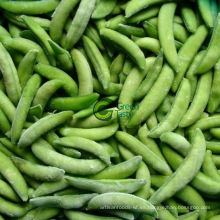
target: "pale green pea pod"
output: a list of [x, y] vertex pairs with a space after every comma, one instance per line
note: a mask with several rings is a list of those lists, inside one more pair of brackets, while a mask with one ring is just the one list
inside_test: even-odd
[[93, 193], [95, 194], [89, 194], [73, 195], [55, 196], [46, 196], [42, 197], [34, 198], [30, 200], [30, 204], [34, 207], [54, 207], [66, 209], [75, 209], [83, 207], [87, 202], [95, 196], [98, 194]]
[[10, 23], [8, 25], [9, 32], [10, 34], [13, 38], [21, 36], [20, 35], [21, 29], [18, 27]]
[[123, 67], [122, 71], [125, 75], [129, 75], [130, 72], [133, 67], [133, 62], [128, 58], [130, 57], [126, 57]]
[[5, 154], [5, 155], [9, 157], [14, 156], [15, 156], [15, 154], [9, 150], [4, 146], [1, 144], [0, 145], [0, 151]]
[[121, 24], [125, 24], [126, 22], [126, 20], [124, 16], [122, 15], [118, 15], [110, 19], [98, 27], [101, 27], [98, 29], [102, 30], [100, 29], [107, 27], [105, 28], [115, 29], [113, 30], [117, 29], [118, 25]]
[[52, 150], [37, 142], [36, 143], [32, 145], [32, 150], [35, 156], [45, 163], [51, 166], [54, 166], [64, 170], [68, 173], [74, 174], [77, 175], [90, 175], [95, 174], [104, 169], [106, 165], [99, 160], [97, 159], [86, 160], [84, 159], [77, 159], [66, 156]]
[[140, 38], [136, 40], [135, 41], [136, 44], [142, 49], [143, 49], [150, 50], [148, 51], [155, 53], [153, 54], [158, 54], [160, 50], [160, 44], [159, 40], [153, 38], [145, 37], [144, 38]]
[[65, 171], [61, 169], [55, 167], [51, 167], [35, 164], [17, 157], [12, 157], [12, 160], [21, 172], [37, 180], [44, 181], [59, 181], [64, 175]]
[[212, 158], [213, 158], [213, 162], [214, 162], [216, 167], [219, 169], [220, 167], [220, 156], [218, 155], [213, 155]]
[[156, 127], [151, 130], [148, 134], [150, 137], [155, 138], [159, 138], [162, 133], [175, 130], [178, 126], [179, 123], [186, 112], [190, 101], [190, 94], [191, 90], [189, 81], [187, 80], [189, 79], [183, 79], [183, 80], [176, 95], [175, 99], [171, 108], [169, 112], [161, 123]]
[[175, 22], [173, 23], [174, 27], [173, 26], [174, 30], [173, 29], [174, 33], [174, 36], [175, 40], [179, 41], [179, 42], [183, 43], [187, 40], [188, 36], [188, 33], [186, 29], [180, 24]]
[[11, 126], [6, 115], [5, 114], [1, 109], [0, 107], [0, 130], [4, 133], [5, 133], [10, 130]]
[[95, 0], [81, 0], [80, 3], [72, 22], [71, 25], [68, 30], [66, 35], [65, 36], [62, 40], [62, 44], [64, 48], [69, 50], [70, 49], [77, 43], [83, 34], [88, 24], [93, 11], [95, 6]]
[[0, 42], [4, 44], [5, 42], [6, 41], [12, 39], [10, 34], [4, 27], [0, 25]]
[[117, 29], [116, 30], [121, 33], [128, 36], [143, 37], [145, 36], [145, 33], [143, 28], [132, 26], [124, 24], [119, 24]]
[[138, 168], [142, 159], [143, 158], [139, 156], [135, 156], [135, 157], [123, 162], [116, 165], [112, 165], [112, 166], [106, 168], [100, 172], [94, 175], [90, 176], [91, 179], [99, 180], [104, 179], [124, 179], [132, 175]]
[[[28, 192], [26, 183], [23, 177], [19, 171], [12, 162], [7, 156], [0, 152], [0, 172], [4, 177], [11, 185], [12, 187], [22, 200], [23, 201], [27, 201], [28, 199]], [[7, 168], [7, 169], [4, 168], [8, 167]]]
[[[118, 206], [122, 207], [122, 210], [125, 209], [134, 212], [144, 213], [150, 215], [157, 218], [158, 214], [156, 208], [150, 203], [148, 201], [133, 195], [128, 194], [124, 193], [113, 193], [109, 192], [111, 193], [106, 193], [99, 195], [96, 196], [89, 201], [88, 205], [88, 209], [91, 210], [107, 209], [109, 207], [113, 207], [114, 210], [114, 206]], [[124, 208], [123, 207], [128, 207], [126, 208], [128, 209]]]
[[85, 129], [81, 128], [78, 128], [64, 127], [59, 130], [60, 134], [67, 137], [70, 136], [77, 136], [86, 138], [92, 140], [97, 141], [106, 139], [110, 137], [115, 134], [115, 133], [118, 129], [118, 127], [119, 127], [117, 123], [114, 123], [107, 126], [102, 127]]
[[36, 140], [42, 135], [56, 127], [63, 123], [72, 117], [73, 113], [70, 111], [65, 111], [55, 114], [51, 114], [47, 116], [42, 118], [29, 127], [21, 136], [18, 143], [18, 146], [24, 148], [31, 145]]
[[157, 126], [158, 122], [157, 117], [156, 119], [156, 114], [154, 113], [153, 112], [149, 118], [148, 118], [146, 123], [149, 128], [150, 129], [151, 129], [156, 126]]
[[65, 178], [70, 185], [75, 187], [79, 189], [86, 190], [98, 193], [114, 192], [118, 192], [131, 193], [135, 192], [139, 189], [146, 183], [144, 179], [136, 180], [137, 179], [108, 180], [103, 179], [101, 180], [92, 180], [83, 178], [75, 177], [65, 177]]
[[207, 141], [206, 144], [207, 150], [210, 150], [214, 153], [219, 154], [220, 152], [220, 143], [216, 141]]
[[159, 157], [153, 152], [144, 145], [144, 144], [134, 137], [124, 132], [118, 131], [116, 133], [116, 138], [126, 147], [134, 153], [143, 157], [143, 159], [146, 163], [148, 165], [157, 171], [166, 175], [172, 174], [171, 173], [171, 171], [169, 167], [166, 162]]
[[190, 150], [191, 148], [190, 143], [182, 136], [176, 133], [172, 132], [165, 132], [160, 136], [160, 140], [165, 143], [168, 144], [177, 151], [181, 153], [184, 156], [186, 156]]
[[220, 139], [220, 128], [211, 128], [210, 131], [211, 135], [216, 138], [219, 139]]

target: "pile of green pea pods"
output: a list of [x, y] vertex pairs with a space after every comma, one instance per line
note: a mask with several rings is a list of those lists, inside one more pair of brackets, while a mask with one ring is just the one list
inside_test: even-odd
[[220, 12], [220, 2], [216, 0], [178, 1], [164, 0], [0, 0], [0, 220], [45, 220], [49, 219], [92, 220], [220, 220]]

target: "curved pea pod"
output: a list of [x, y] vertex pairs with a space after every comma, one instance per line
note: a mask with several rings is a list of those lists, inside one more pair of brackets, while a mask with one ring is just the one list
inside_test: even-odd
[[112, 180], [104, 180], [106, 179], [98, 180], [94, 180], [76, 177], [67, 177], [69, 176], [65, 177], [65, 178], [70, 185], [79, 189], [86, 190], [98, 193], [115, 192], [133, 193], [139, 189], [146, 183], [144, 179], [138, 179], [140, 180], [132, 179]]
[[162, 133], [175, 130], [177, 127], [182, 118], [186, 112], [190, 101], [191, 96], [190, 95], [191, 91], [190, 84], [188, 80], [189, 79], [183, 79], [183, 80], [176, 95], [174, 102], [169, 112], [166, 116], [164, 120], [156, 127], [151, 130], [148, 134], [150, 137], [155, 138], [159, 138]]
[[155, 53], [153, 54], [158, 54], [160, 50], [160, 44], [159, 40], [153, 38], [145, 37], [143, 38], [142, 38], [135, 40], [135, 42], [141, 49], [145, 49], [149, 51]]
[[108, 207], [112, 207], [110, 208], [115, 209], [114, 207], [121, 207], [128, 210], [133, 212], [137, 212], [147, 214], [151, 216], [156, 217], [158, 216], [158, 214], [155, 207], [150, 203], [148, 201], [133, 195], [132, 195], [124, 193], [109, 192], [111, 193], [106, 193], [96, 196], [89, 201], [88, 205], [88, 209], [91, 210], [108, 209]]
[[104, 0], [100, 0], [96, 5], [94, 10], [92, 14], [92, 18], [95, 19], [100, 19], [105, 17], [109, 15], [113, 10], [116, 5], [117, 0], [110, 0], [106, 1]]
[[66, 156], [52, 150], [48, 148], [47, 149], [40, 143], [36, 142], [36, 143], [32, 145], [32, 152], [33, 152], [35, 156], [45, 163], [51, 166], [54, 166], [64, 170], [68, 173], [69, 173], [77, 175], [90, 175], [95, 174], [104, 169], [106, 165], [99, 160], [97, 159], [86, 160], [84, 159], [77, 159]]
[[17, 14], [25, 14], [34, 15], [45, 14], [53, 11], [57, 6], [59, 2], [60, 1], [54, 0], [46, 0], [42, 2], [43, 1], [19, 1], [13, 2], [4, 0], [0, 2], [0, 8], [1, 8], [7, 11]]
[[55, 114], [51, 114], [47, 116], [42, 118], [29, 127], [21, 136], [18, 143], [18, 146], [24, 148], [31, 145], [36, 140], [42, 135], [46, 133], [52, 129], [58, 126], [66, 121], [72, 117], [73, 113], [70, 111], [65, 111]]
[[108, 167], [100, 172], [94, 175], [90, 176], [91, 179], [99, 180], [104, 179], [124, 179], [132, 175], [138, 168], [142, 159], [143, 158], [139, 156], [135, 156], [128, 160], [120, 163], [116, 165], [111, 165], [113, 166]]
[[98, 194], [93, 193], [95, 194], [89, 194], [73, 195], [55, 196], [49, 196], [34, 198], [30, 200], [30, 204], [34, 207], [54, 207], [66, 209], [80, 208], [84, 206], [87, 202], [95, 196]]
[[0, 107], [0, 130], [4, 133], [8, 132], [10, 130], [11, 126], [6, 115], [5, 114]]
[[128, 36], [143, 37], [145, 36], [145, 33], [143, 28], [132, 26], [124, 24], [119, 24], [116, 30], [121, 33]]
[[61, 169], [55, 167], [51, 167], [35, 164], [17, 157], [12, 157], [12, 160], [21, 172], [37, 180], [44, 181], [56, 181], [61, 180], [64, 175], [65, 171]]
[[182, 166], [178, 167], [174, 174], [172, 174], [168, 180], [152, 195], [149, 201], [153, 204], [157, 204], [171, 197], [177, 192], [189, 183], [197, 174], [202, 164], [204, 159], [206, 146], [204, 137], [200, 129], [196, 129], [196, 130], [193, 137], [192, 144], [192, 148], [191, 150], [184, 161], [181, 165]]
[[99, 98], [99, 94], [95, 93], [92, 93], [92, 94], [80, 96], [74, 97], [62, 97], [52, 98], [49, 104], [49, 108], [53, 110], [58, 110], [63, 111], [67, 110], [78, 111], [87, 108], [91, 105]]
[[79, 137], [63, 137], [65, 138], [60, 138], [55, 141], [55, 143], [63, 146], [85, 151], [89, 152], [93, 154], [99, 158], [108, 165], [110, 165], [111, 164], [110, 157], [109, 153], [107, 151], [102, 145], [95, 142], [91, 140], [85, 138]]
[[72, 59], [74, 64], [76, 68], [77, 75], [79, 84], [79, 95], [87, 95], [92, 93], [93, 91], [93, 85], [92, 72], [89, 64], [85, 56], [77, 49], [73, 49], [71, 52]]
[[1, 43], [5, 43], [6, 40], [8, 40], [12, 39], [10, 34], [4, 27], [0, 25], [0, 41]]
[[67, 137], [70, 136], [77, 136], [86, 138], [92, 140], [97, 141], [106, 139], [110, 137], [115, 134], [115, 133], [118, 129], [118, 127], [119, 127], [117, 123], [114, 123], [107, 126], [102, 127], [85, 129], [81, 128], [78, 128], [64, 127], [59, 130], [60, 134]]
[[210, 133], [214, 138], [219, 139], [220, 139], [220, 128], [211, 128], [210, 131]]
[[219, 154], [220, 152], [220, 143], [216, 141], [207, 141], [206, 144], [207, 150], [210, 150], [214, 153]]
[[72, 11], [77, 4], [78, 4], [79, 0], [62, 0], [57, 7], [53, 14], [51, 22], [49, 29], [50, 35], [53, 41], [54, 40], [55, 42], [59, 42], [62, 36], [64, 27], [67, 20]]
[[118, 25], [122, 23], [123, 24], [127, 23], [126, 22], [126, 20], [124, 16], [122, 15], [118, 15], [112, 18], [107, 21], [104, 22], [104, 20], [101, 24], [100, 22], [98, 26], [97, 24], [99, 30], [102, 30], [100, 29], [107, 27], [105, 28], [115, 29], [113, 30], [117, 29]]
[[220, 52], [219, 48], [220, 42], [220, 12], [217, 17], [214, 29], [212, 33], [212, 36], [205, 54], [203, 57], [196, 70], [196, 73], [199, 74], [205, 73], [207, 72], [216, 64], [220, 57]]
[[88, 24], [93, 11], [95, 7], [95, 4], [96, 0], [81, 0], [80, 3], [79, 8], [78, 8], [71, 24], [67, 32], [67, 33], [62, 40], [62, 44], [64, 48], [69, 50], [70, 49], [77, 43], [83, 34]]
[[153, 152], [145, 145], [137, 139], [131, 135], [124, 132], [118, 131], [116, 133], [116, 137], [118, 140], [120, 142], [126, 147], [134, 153], [142, 156], [147, 165], [151, 166], [152, 168], [161, 173], [167, 175], [171, 174], [171, 171], [169, 167], [166, 162], [159, 157]]
[[107, 28], [104, 28], [100, 30], [100, 35], [109, 41], [114, 45], [114, 44], [116, 45], [126, 52], [134, 61], [138, 66], [139, 68], [144, 70], [146, 67], [146, 61], [143, 53], [137, 45], [131, 40], [126, 36], [115, 31]]
[[140, 103], [139, 108], [134, 114], [130, 121], [128, 122], [127, 127], [130, 128], [138, 126], [141, 122], [145, 121], [159, 106], [163, 101], [168, 93], [171, 87], [174, 77], [174, 73], [172, 69], [166, 64], [165, 64], [158, 78], [155, 82], [150, 91]]
[[63, 83], [63, 87], [67, 94], [71, 96], [76, 96], [78, 92], [78, 88], [76, 83], [68, 74], [61, 70], [55, 67], [49, 66], [51, 65], [47, 65], [40, 63], [36, 65], [35, 66], [34, 70], [39, 74], [44, 77], [51, 80], [53, 79], [57, 79], [62, 81]]
[[[27, 201], [28, 199], [28, 195], [27, 186], [25, 181], [23, 177], [20, 173], [18, 169], [17, 169], [9, 158], [4, 154], [0, 152], [0, 172], [9, 183], [22, 200], [23, 201]], [[5, 169], [6, 168], [8, 169]]]
[[21, 87], [19, 81], [18, 74], [17, 76], [17, 71], [15, 67], [11, 57], [7, 51], [1, 43], [0, 44], [0, 69], [3, 76], [5, 87], [6, 85], [6, 91], [8, 96], [13, 103], [16, 104], [18, 103], [21, 93]]

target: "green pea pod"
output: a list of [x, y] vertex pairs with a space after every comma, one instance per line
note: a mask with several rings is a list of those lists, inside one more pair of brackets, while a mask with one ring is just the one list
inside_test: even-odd
[[139, 27], [136, 27], [128, 25], [123, 24], [119, 24], [117, 29], [116, 30], [121, 33], [125, 35], [129, 36], [144, 37], [145, 35], [144, 29]]
[[207, 141], [207, 143], [206, 141], [207, 149], [212, 151], [214, 153], [219, 154], [220, 150], [220, 143], [216, 141]]
[[24, 148], [31, 145], [36, 140], [42, 135], [46, 133], [52, 129], [58, 126], [63, 123], [67, 120], [71, 118], [73, 114], [72, 111], [66, 111], [55, 114], [51, 114], [47, 116], [42, 118], [29, 127], [21, 136], [18, 143], [18, 146]]
[[116, 45], [125, 51], [134, 61], [138, 66], [141, 69], [145, 69], [146, 67], [146, 63], [145, 58], [143, 53], [137, 45], [127, 37], [113, 30], [106, 28], [104, 28], [100, 30], [100, 35], [108, 40], [112, 43]]
[[64, 48], [69, 50], [70, 49], [77, 43], [83, 34], [88, 24], [93, 11], [95, 7], [95, 4], [96, 0], [81, 0], [80, 3], [79, 7], [77, 10], [70, 27], [69, 28], [66, 35], [65, 36], [62, 40], [62, 44]]
[[145, 37], [146, 38], [142, 38], [135, 40], [135, 42], [141, 49], [145, 49], [149, 51], [155, 53], [153, 54], [158, 54], [160, 50], [160, 44], [159, 40], [153, 38]]
[[21, 36], [20, 35], [21, 29], [18, 27], [10, 23], [9, 23], [8, 27], [9, 31], [10, 34], [13, 38]]
[[124, 16], [122, 15], [118, 15], [112, 18], [107, 21], [100, 24], [99, 25], [99, 30], [102, 30], [100, 29], [107, 27], [105, 28], [115, 29], [113, 30], [117, 29], [118, 25], [121, 24], [125, 24], [126, 22], [126, 20]]
[[4, 133], [5, 133], [10, 130], [11, 126], [9, 122], [7, 117], [4, 112], [0, 109], [0, 130]]

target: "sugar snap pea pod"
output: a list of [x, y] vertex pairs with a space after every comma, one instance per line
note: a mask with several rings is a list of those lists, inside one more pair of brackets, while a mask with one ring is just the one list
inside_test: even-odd
[[219, 100], [220, 92], [219, 85], [218, 87], [220, 80], [220, 58], [219, 60], [215, 66], [215, 68], [213, 80], [211, 91], [211, 93], [208, 105], [208, 112], [212, 113], [215, 112], [219, 105], [220, 101]]
[[150, 166], [157, 171], [167, 175], [171, 173], [171, 171], [169, 167], [164, 160], [163, 160], [159, 157], [146, 146], [141, 142], [137, 139], [129, 134], [119, 131], [117, 132], [116, 133], [116, 138], [125, 146], [134, 153], [142, 156], [144, 161]]
[[107, 207], [112, 207], [112, 209], [116, 209], [114, 207], [118, 206], [122, 207], [122, 210], [127, 208], [127, 210], [134, 212], [144, 213], [154, 217], [158, 217], [157, 211], [153, 205], [146, 200], [143, 199], [136, 196], [124, 193], [119, 193], [109, 192], [111, 193], [106, 193], [96, 196], [89, 201], [88, 205], [88, 209], [91, 210], [107, 209]]
[[174, 22], [173, 25], [174, 38], [179, 41], [183, 43], [187, 40], [188, 36], [188, 33], [186, 29], [181, 24]]
[[205, 174], [210, 177], [216, 180], [216, 181], [220, 181], [220, 176], [216, 167], [212, 158], [212, 153], [209, 149], [208, 151], [207, 149], [204, 161], [202, 167], [202, 169], [204, 173]]
[[181, 189], [191, 181], [197, 174], [203, 162], [205, 154], [205, 150], [206, 146], [204, 137], [200, 129], [196, 129], [193, 137], [192, 144], [192, 148], [191, 150], [182, 164], [177, 168], [176, 172], [172, 175], [170, 177], [152, 196], [149, 201], [153, 204], [157, 204], [169, 198]]
[[212, 157], [215, 164], [218, 169], [220, 166], [220, 156], [218, 155], [213, 155]]
[[198, 27], [198, 23], [196, 17], [196, 15], [191, 7], [190, 9], [190, 6], [186, 5], [181, 8], [181, 14], [185, 25], [188, 31], [194, 33]]
[[57, 79], [62, 81], [64, 85], [63, 86], [64, 89], [68, 95], [72, 96], [76, 96], [78, 92], [77, 84], [76, 83], [68, 74], [61, 70], [57, 68], [53, 67], [49, 65], [45, 65], [45, 64], [40, 63], [36, 65], [34, 69], [35, 71], [44, 77], [51, 80], [53, 79]]
[[220, 42], [220, 12], [217, 17], [214, 29], [212, 33], [212, 36], [205, 54], [202, 59], [197, 68], [196, 73], [200, 74], [208, 71], [216, 64], [220, 57], [220, 52], [219, 48]]
[[62, 40], [62, 45], [64, 48], [69, 50], [70, 49], [77, 43], [83, 34], [88, 24], [93, 11], [95, 7], [95, 0], [81, 0], [80, 3], [79, 7], [77, 10], [70, 27], [69, 28], [66, 35], [65, 36]]
[[17, 107], [15, 113], [14, 118], [12, 124], [11, 135], [11, 139], [13, 143], [16, 143], [20, 137], [22, 132], [22, 130], [24, 123], [26, 120], [29, 109], [31, 105], [31, 103], [40, 85], [41, 81], [41, 79], [39, 75], [35, 74], [28, 80], [23, 90], [23, 92]]
[[57, 140], [55, 140], [55, 143], [63, 146], [68, 147], [74, 148], [79, 150], [83, 150], [91, 153], [95, 155], [99, 158], [104, 162], [109, 165], [111, 164], [110, 157], [110, 156], [106, 149], [101, 145], [91, 140], [85, 138], [79, 137], [63, 137], [65, 138], [60, 138]]
[[89, 194], [73, 195], [55, 196], [45, 196], [31, 199], [30, 202], [30, 204], [34, 207], [54, 207], [66, 209], [80, 208], [84, 206], [87, 202], [95, 196], [98, 194], [92, 193], [94, 194]]
[[78, 4], [79, 0], [62, 0], [54, 12], [52, 16], [51, 24], [49, 29], [51, 38], [56, 42], [59, 42], [62, 36], [64, 27], [69, 15], [76, 5]]
[[65, 177], [65, 178], [70, 185], [75, 187], [79, 189], [86, 190], [98, 193], [114, 192], [118, 192], [131, 193], [135, 192], [139, 189], [146, 183], [144, 179], [137, 180], [135, 179], [131, 179], [113, 180], [109, 180], [105, 179], [99, 180], [92, 180], [83, 178], [75, 177], [67, 177], [69, 176]]
[[5, 155], [9, 157], [14, 156], [15, 156], [15, 154], [9, 150], [4, 146], [1, 144], [0, 145], [0, 151], [5, 154]]
[[206, 144], [207, 150], [209, 150], [213, 152], [214, 153], [219, 154], [220, 152], [220, 143], [216, 141], [207, 141]]
[[21, 29], [15, 25], [10, 23], [8, 25], [9, 32], [10, 34], [13, 38], [21, 36], [20, 35]]
[[144, 37], [145, 35], [144, 29], [139, 27], [136, 27], [124, 24], [119, 24], [116, 30], [121, 33], [125, 35], [129, 36]]
[[211, 5], [209, 0], [199, 0], [197, 1], [198, 3], [198, 9], [199, 7], [200, 14], [202, 17], [206, 25], [211, 28], [212, 27], [214, 26], [214, 21], [212, 15], [211, 9]]
[[135, 127], [148, 118], [158, 107], [162, 102], [168, 93], [171, 87], [173, 81], [174, 75], [174, 73], [172, 69], [166, 64], [165, 64], [158, 78], [152, 87], [150, 91], [140, 103], [138, 111], [136, 111], [130, 121], [128, 122], [127, 127], [131, 128]]
[[67, 137], [70, 136], [77, 136], [86, 138], [92, 140], [97, 141], [106, 139], [114, 135], [118, 128], [118, 124], [116, 123], [114, 123], [107, 126], [95, 128], [86, 129], [80, 128], [78, 128], [64, 127], [59, 130], [60, 134]]
[[64, 170], [55, 167], [51, 167], [35, 164], [17, 157], [12, 157], [12, 160], [21, 172], [37, 180], [44, 181], [57, 181], [61, 180], [65, 172]]
[[112, 43], [116, 45], [126, 52], [134, 61], [138, 66], [139, 68], [144, 70], [146, 67], [146, 63], [145, 58], [143, 53], [137, 45], [126, 36], [119, 33], [113, 30], [106, 28], [104, 28], [100, 30], [100, 35], [108, 40]]
[[0, 8], [1, 8], [7, 11], [17, 14], [23, 14], [34, 15], [45, 14], [53, 11], [57, 6], [59, 2], [60, 1], [54, 0], [36, 1], [13, 1], [15, 2], [9, 1], [4, 0], [0, 2]]
[[160, 73], [163, 65], [163, 51], [161, 50], [158, 55], [154, 63], [151, 68], [150, 68], [148, 73], [146, 77], [142, 82], [134, 94], [134, 99], [137, 100], [138, 100], [148, 93], [148, 92], [153, 85]]
[[93, 88], [92, 73], [90, 66], [85, 56], [77, 49], [73, 49], [71, 52], [72, 59], [74, 63], [76, 70], [78, 78], [79, 84], [79, 95], [87, 95], [92, 93], [93, 92]]
[[124, 73], [122, 74], [129, 75], [130, 72], [133, 66], [133, 62], [127, 57], [125, 60], [122, 71]]
[[153, 38], [145, 37], [143, 38], [142, 38], [135, 40], [135, 42], [141, 49], [145, 49], [156, 54], [158, 54], [160, 50], [160, 44], [159, 40]]
[[177, 151], [181, 153], [182, 155], [186, 156], [190, 150], [191, 148], [190, 144], [183, 136], [173, 132], [165, 132], [160, 136], [160, 140], [163, 142], [168, 144]]
[[106, 1], [104, 0], [100, 0], [96, 5], [94, 10], [92, 14], [92, 18], [95, 19], [101, 19], [109, 15], [113, 10], [116, 5], [117, 0], [110, 0]]
[[22, 18], [27, 26], [33, 33], [42, 45], [42, 46], [45, 51], [51, 64], [51, 65], [56, 66], [55, 54], [48, 41], [48, 40], [52, 39], [50, 37], [44, 29], [30, 17], [22, 15]]
[[113, 166], [108, 167], [100, 172], [94, 175], [90, 176], [91, 179], [99, 180], [104, 179], [124, 179], [132, 175], [138, 168], [142, 159], [140, 156], [136, 156], [124, 162], [123, 162], [116, 165], [111, 165]]
[[6, 115], [5, 114], [1, 109], [0, 107], [0, 130], [4, 133], [5, 133], [10, 130], [11, 126]]
[[104, 22], [99, 25], [99, 30], [102, 30], [100, 29], [107, 27], [105, 28], [115, 29], [113, 30], [117, 29], [118, 25], [121, 24], [125, 24], [126, 22], [126, 20], [124, 16], [122, 15], [118, 15], [110, 19], [104, 23]]
[[[1, 152], [0, 153], [0, 172], [5, 179], [9, 182], [12, 187], [22, 200], [23, 201], [27, 201], [28, 197], [27, 186], [25, 181], [23, 177], [19, 171], [14, 165], [10, 159], [5, 155]], [[8, 167], [7, 168], [7, 169], [4, 168]]]
[[60, 110], [60, 111], [64, 110], [69, 110], [78, 111], [87, 108], [91, 105], [99, 98], [99, 94], [97, 93], [91, 93], [93, 94], [79, 96], [75, 97], [62, 97], [52, 98], [49, 104], [49, 108], [53, 110]]
[[182, 118], [186, 112], [190, 101], [190, 96], [191, 90], [189, 81], [187, 79], [183, 79], [183, 80], [176, 95], [174, 102], [169, 112], [166, 116], [164, 120], [156, 127], [151, 130], [148, 135], [153, 138], [160, 137], [161, 134], [168, 131], [172, 131], [177, 128], [178, 125]]
[[119, 220], [122, 218], [112, 217], [99, 216], [95, 215], [86, 213], [80, 211], [66, 210], [65, 209], [64, 213], [68, 220], [76, 220], [74, 219], [81, 220], [86, 220], [84, 219], [89, 220]]
[[13, 103], [16, 104], [18, 103], [21, 93], [21, 89], [18, 77], [16, 68], [15, 67], [11, 57], [7, 51], [1, 43], [0, 44], [0, 69], [3, 76], [5, 87], [6, 85], [6, 91], [8, 96]]
[[148, 36], [152, 38], [154, 38], [158, 39], [158, 31], [156, 26], [148, 21], [147, 19], [145, 22], [144, 20], [143, 26], [147, 35]]
[[0, 25], [0, 35], [1, 33], [0, 38], [0, 42], [3, 43], [7, 40], [10, 40], [11, 39], [11, 35], [10, 34], [4, 27]]
[[183, 117], [179, 125], [181, 127], [186, 127], [192, 125], [195, 121], [199, 119], [202, 113], [207, 105], [211, 89], [212, 79], [212, 72], [208, 72], [200, 77], [195, 95], [189, 108]]
[[42, 118], [29, 127], [21, 136], [18, 143], [18, 146], [24, 148], [30, 145], [42, 135], [54, 128], [65, 122], [67, 120], [71, 118], [73, 114], [71, 111], [65, 111], [55, 114], [51, 114], [47, 116]]
[[168, 63], [175, 69], [173, 70], [177, 70], [178, 66], [178, 58], [176, 49], [175, 45], [173, 29], [173, 19], [176, 8], [176, 3], [165, 3], [167, 4], [163, 4], [159, 12], [158, 19], [158, 30], [159, 38], [161, 46], [163, 49], [163, 51]]
[[220, 128], [211, 128], [210, 131], [211, 135], [216, 138], [219, 139], [220, 139]]
[[32, 146], [32, 150], [35, 156], [37, 157], [45, 163], [49, 165], [54, 166], [60, 168], [64, 170], [68, 173], [79, 175], [91, 175], [96, 173], [100, 171], [105, 168], [105, 164], [100, 161], [101, 160], [95, 159], [88, 160], [82, 159], [77, 159], [66, 156], [52, 150], [48, 148], [46, 149], [42, 144], [37, 142], [37, 143], [33, 144]]
[[99, 80], [101, 83], [104, 89], [108, 89], [110, 81], [110, 74], [109, 69], [106, 62], [103, 57], [99, 50], [93, 41], [88, 38], [89, 37], [84, 36], [83, 39], [83, 41], [84, 47], [89, 58], [95, 70]]
[[205, 26], [201, 25], [203, 26], [198, 27], [197, 31], [192, 35], [189, 37], [185, 43], [181, 48], [178, 53], [179, 63], [178, 67], [179, 71], [176, 75], [172, 86], [172, 91], [175, 92], [176, 92], [183, 77], [192, 60], [200, 48], [202, 44], [206, 38], [208, 32]]

